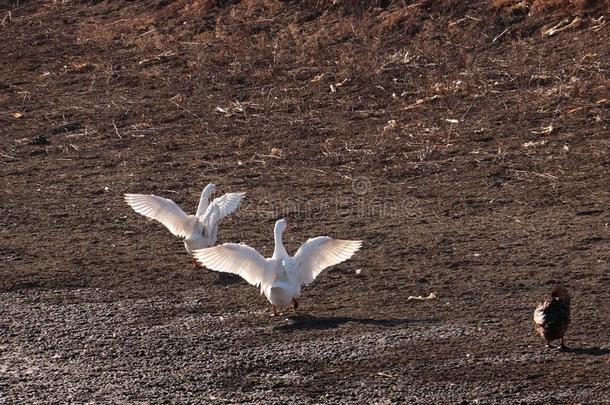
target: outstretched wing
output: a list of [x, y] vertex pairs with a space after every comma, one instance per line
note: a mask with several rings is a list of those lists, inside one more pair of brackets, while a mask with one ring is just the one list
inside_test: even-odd
[[228, 193], [224, 195], [213, 200], [210, 205], [206, 211], [206, 215], [208, 211], [209, 213], [211, 206], [216, 205], [219, 209], [219, 215], [218, 220], [219, 220], [231, 214], [238, 208], [242, 201], [245, 195], [245, 192], [238, 192], [236, 193]]
[[199, 263], [211, 270], [235, 274], [239, 275], [249, 283], [255, 286], [259, 286], [263, 283], [268, 283], [274, 276], [274, 269], [267, 260], [254, 249], [244, 244], [226, 243], [225, 244], [193, 251], [193, 255]]
[[133, 194], [125, 194], [124, 198], [127, 204], [136, 212], [147, 217], [158, 221], [171, 231], [170, 232], [176, 236], [185, 238], [190, 236], [192, 229], [189, 229], [188, 222], [188, 215], [175, 203], [171, 200], [153, 195]]
[[338, 240], [325, 236], [322, 236], [310, 239], [300, 247], [293, 259], [294, 266], [292, 267], [292, 271], [296, 272], [300, 277], [301, 284], [307, 285], [311, 283], [318, 275], [324, 269], [342, 262], [350, 258], [362, 245], [362, 241]]

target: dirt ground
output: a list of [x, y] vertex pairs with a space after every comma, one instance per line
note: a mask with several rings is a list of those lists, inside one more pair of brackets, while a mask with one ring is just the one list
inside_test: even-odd
[[[257, 403], [262, 404], [519, 403], [610, 403], [610, 8], [608, 2], [509, 1], [377, 1], [241, 1], [0, 1], [0, 358], [0, 403]], [[221, 223], [220, 242], [243, 242], [271, 255], [274, 219], [284, 215], [294, 227], [284, 236], [290, 253], [311, 236], [363, 239], [364, 248], [350, 260], [322, 273], [301, 297], [301, 313], [273, 319], [266, 299], [239, 278], [192, 267], [181, 242], [160, 225], [135, 213], [121, 200], [124, 192], [153, 193], [171, 198], [193, 212], [200, 191], [209, 182], [216, 182], [219, 192], [247, 191], [247, 201], [236, 214]], [[573, 319], [563, 352], [546, 349], [532, 330], [532, 311], [556, 283], [565, 285], [573, 295]], [[436, 293], [436, 300], [418, 301], [408, 297]]]

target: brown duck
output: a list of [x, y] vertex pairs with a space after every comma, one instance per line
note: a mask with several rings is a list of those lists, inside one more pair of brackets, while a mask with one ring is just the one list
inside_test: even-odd
[[556, 287], [551, 291], [551, 296], [539, 305], [534, 312], [533, 317], [536, 331], [544, 340], [547, 348], [555, 348], [549, 343], [553, 340], [562, 340], [558, 349], [564, 349], [564, 335], [570, 322], [570, 303], [571, 297], [565, 288], [561, 287]]

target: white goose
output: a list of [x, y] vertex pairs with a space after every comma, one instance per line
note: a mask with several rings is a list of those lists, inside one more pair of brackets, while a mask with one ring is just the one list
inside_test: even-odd
[[215, 185], [210, 183], [202, 191], [197, 210], [195, 215], [188, 215], [172, 200], [153, 195], [133, 194], [125, 194], [124, 199], [136, 212], [161, 223], [174, 235], [184, 239], [184, 244], [188, 253], [192, 254], [194, 250], [208, 247], [216, 244], [218, 228], [218, 221], [235, 211], [241, 203], [245, 193], [229, 193], [215, 199], [209, 204], [210, 197], [215, 190]]
[[283, 245], [282, 234], [288, 224], [282, 219], [276, 222], [274, 230], [275, 246], [273, 256], [269, 258], [265, 258], [254, 249], [244, 244], [227, 243], [217, 246], [194, 251], [193, 255], [201, 264], [214, 271], [231, 273], [239, 275], [249, 283], [260, 288], [273, 307], [273, 316], [278, 315], [277, 307], [285, 308], [292, 304], [295, 311], [298, 307], [297, 299], [301, 291], [301, 286], [308, 285], [326, 268], [349, 259], [362, 245], [362, 241], [340, 240], [333, 239], [327, 236], [322, 236], [310, 239], [301, 246], [292, 258], [288, 255]]

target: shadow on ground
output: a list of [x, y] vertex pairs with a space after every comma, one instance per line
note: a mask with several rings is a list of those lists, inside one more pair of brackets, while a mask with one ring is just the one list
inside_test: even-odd
[[580, 355], [598, 356], [602, 356], [610, 354], [610, 349], [606, 348], [596, 347], [580, 347], [572, 348], [574, 347], [564, 348], [563, 352], [568, 353]]
[[333, 316], [327, 317], [322, 316], [300, 315], [288, 316], [291, 323], [276, 326], [274, 330], [285, 331], [327, 329], [332, 329], [348, 323], [353, 323], [367, 325], [393, 327], [413, 323], [435, 323], [439, 321], [433, 318], [427, 319], [381, 319], [341, 316], [337, 317]]

